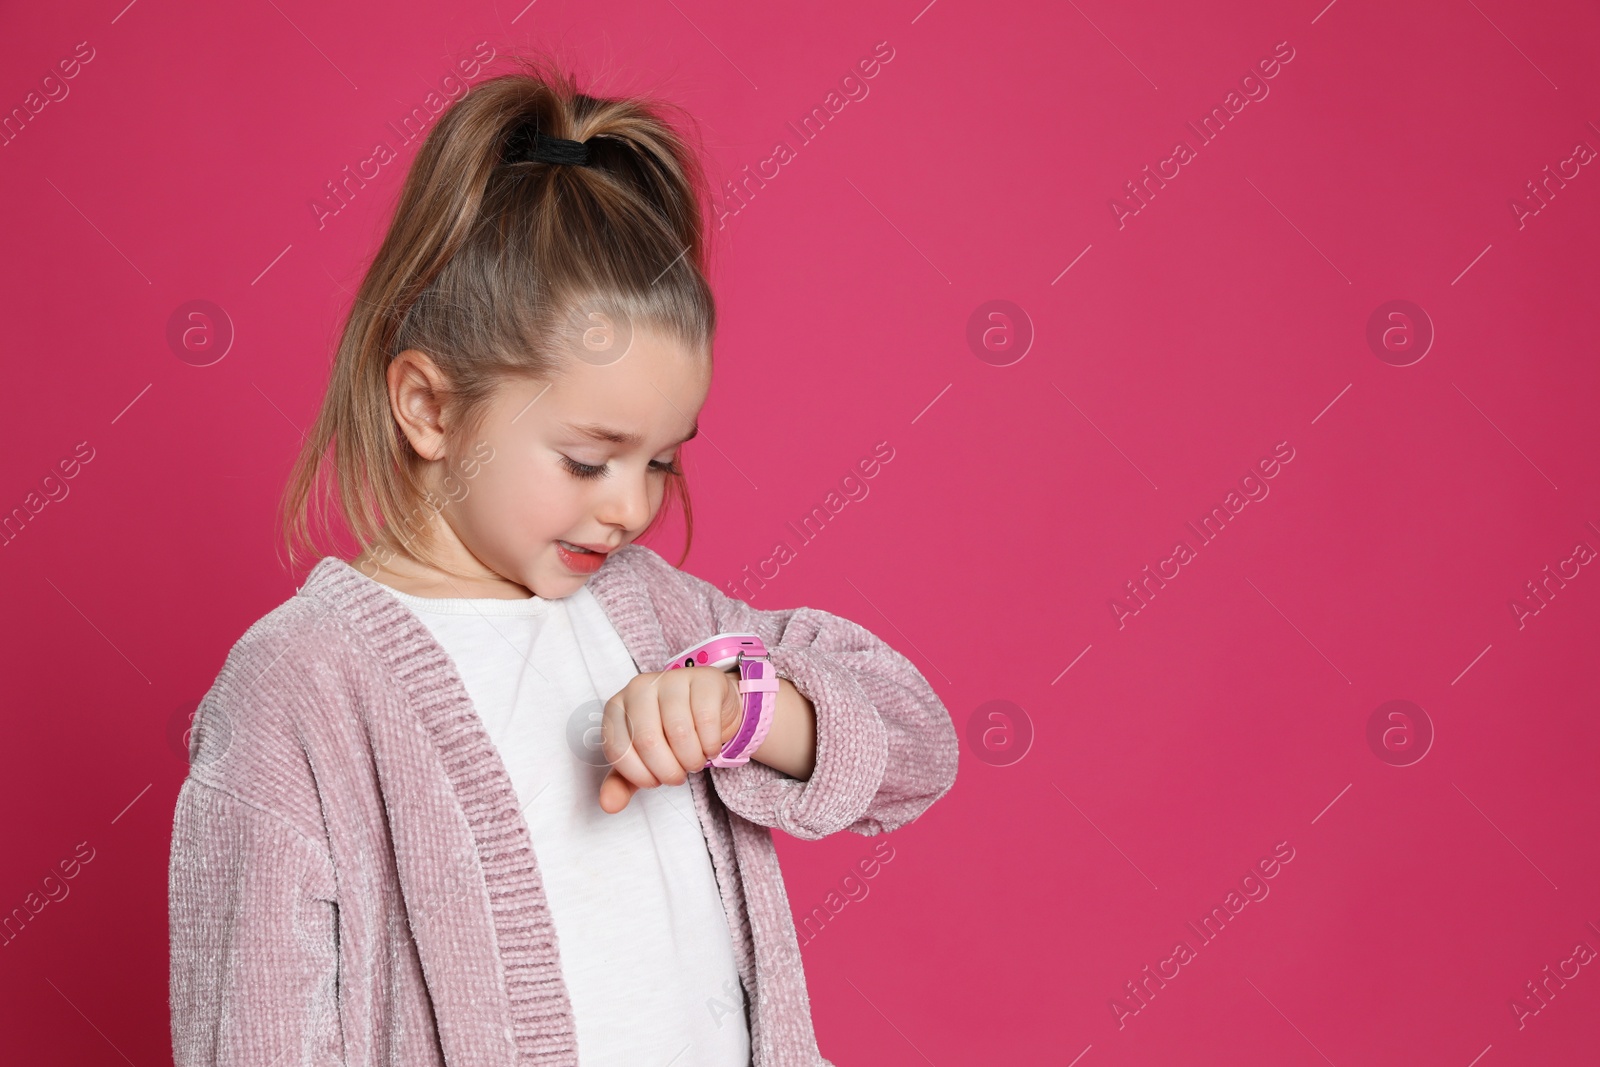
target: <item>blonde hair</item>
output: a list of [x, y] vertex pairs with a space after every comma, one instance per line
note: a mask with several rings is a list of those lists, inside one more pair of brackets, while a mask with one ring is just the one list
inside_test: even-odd
[[[382, 547], [437, 566], [430, 519], [444, 504], [420, 481], [423, 464], [391, 414], [387, 382], [389, 360], [408, 347], [428, 354], [447, 381], [441, 401], [448, 455], [454, 458], [477, 429], [497, 384], [509, 377], [556, 378], [572, 355], [572, 333], [593, 326], [595, 310], [627, 329], [644, 325], [710, 358], [716, 311], [707, 276], [707, 197], [703, 171], [686, 135], [663, 117], [678, 108], [640, 97], [606, 99], [583, 94], [552, 61], [523, 57], [516, 71], [478, 83], [440, 116], [407, 173], [391, 224], [362, 281], [343, 329], [321, 409], [296, 462], [280, 507], [280, 529], [294, 569], [308, 552], [318, 557], [334, 509], [363, 548]], [[548, 137], [588, 142], [588, 165], [502, 161], [508, 144], [531, 128]], [[667, 498], [642, 535], [654, 530], [675, 495], [684, 509], [687, 553], [694, 522], [683, 475], [668, 473]]]

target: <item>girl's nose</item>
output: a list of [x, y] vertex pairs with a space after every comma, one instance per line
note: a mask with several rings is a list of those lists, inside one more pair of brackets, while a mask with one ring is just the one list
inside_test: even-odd
[[640, 529], [650, 520], [650, 509], [647, 476], [640, 474], [615, 478], [602, 502], [597, 516], [603, 523], [617, 525], [630, 531]]

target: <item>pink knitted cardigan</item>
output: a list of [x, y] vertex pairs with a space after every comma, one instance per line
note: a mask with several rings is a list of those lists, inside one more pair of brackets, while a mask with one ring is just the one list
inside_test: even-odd
[[[177, 796], [169, 874], [171, 1027], [176, 1065], [286, 1065], [518, 1067], [577, 1064], [574, 1023], [539, 869], [510, 779], [446, 652], [412, 611], [347, 563], [331, 555], [319, 561], [295, 595], [252, 625], [233, 647], [195, 716], [190, 771]], [[909, 823], [953, 786], [959, 745], [948, 711], [913, 664], [864, 627], [812, 607], [758, 611], [634, 543], [615, 552], [587, 582], [642, 672], [662, 670], [669, 655], [716, 632], [753, 631], [764, 637], [775, 669], [812, 700], [818, 717], [816, 769], [804, 783], [757, 762], [689, 774], [692, 798], [712, 861], [747, 1002], [754, 1067], [829, 1067], [816, 1044], [797, 939], [770, 827], [807, 841], [845, 830], [871, 836]]]

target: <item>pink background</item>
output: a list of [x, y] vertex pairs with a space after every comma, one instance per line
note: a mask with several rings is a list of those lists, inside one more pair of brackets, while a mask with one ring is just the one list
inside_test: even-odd
[[[0, 151], [9, 418], [0, 509], [36, 506], [0, 551], [7, 717], [0, 799], [8, 813], [0, 914], [22, 906], [82, 842], [90, 861], [0, 949], [7, 1060], [79, 1064], [168, 1063], [166, 869], [173, 802], [185, 769], [177, 733], [241, 632], [299, 584], [274, 556], [273, 506], [320, 395], [339, 321], [415, 150], [390, 129], [477, 47], [556, 46], [599, 93], [655, 90], [697, 115], [719, 181], [789, 145], [795, 156], [729, 213], [718, 239], [718, 379], [688, 457], [699, 523], [687, 570], [727, 586], [785, 540], [796, 555], [750, 601], [765, 608], [811, 604], [858, 620], [912, 657], [946, 701], [965, 742], [957, 785], [922, 818], [888, 838], [779, 839], [796, 919], [823, 908], [803, 949], [822, 1052], [844, 1064], [1581, 1064], [1600, 1056], [1600, 966], [1562, 962], [1600, 943], [1595, 645], [1600, 575], [1573, 557], [1600, 548], [1594, 255], [1600, 167], [1562, 161], [1600, 146], [1599, 19], [1590, 5], [1468, 2], [1121, 4], [836, 3], [784, 10], [741, 2], [367, 4], [336, 12], [310, 1], [10, 5], [0, 37], [0, 109], [16, 108], [84, 40], [94, 56]], [[1421, 361], [1396, 367], [1367, 344], [1367, 320], [1392, 299], [1420, 305], [1437, 336]], [[191, 299], [219, 304], [236, 334], [224, 359], [195, 367], [167, 343], [168, 319]], [[1203, 547], [1189, 529], [1281, 441], [1294, 457]], [[810, 543], [789, 530], [881, 441], [894, 456]], [[1203, 147], [1190, 128], [1283, 41], [1294, 57]], [[969, 348], [968, 320], [991, 299], [1017, 304], [1035, 336], [1021, 360], [1013, 347]], [[893, 55], [809, 144], [790, 129], [882, 42]], [[319, 229], [311, 202], [382, 139], [401, 153]], [[1278, 845], [1292, 855], [1209, 943], [1190, 930]], [[1119, 226], [1111, 201], [1183, 138], [1197, 155]], [[1133, 615], [1109, 605], [1183, 538], [1197, 553]], [[1374, 746], [1368, 720], [1390, 699], [1422, 710]], [[1525, 588], [1549, 566], [1573, 575], [1541, 604]], [[1126, 989], [1148, 966], [1177, 974], [1139, 1002]], [[1515, 211], [1547, 166], [1576, 176]], [[47, 479], [82, 441], [93, 454], [68, 482]], [[849, 876], [885, 842], [894, 852], [867, 880]], [[1194, 958], [1163, 965], [1181, 938]]]

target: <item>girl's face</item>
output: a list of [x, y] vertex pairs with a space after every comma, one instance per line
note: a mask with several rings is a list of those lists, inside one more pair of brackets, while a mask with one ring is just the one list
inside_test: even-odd
[[[678, 465], [681, 444], [696, 433], [695, 421], [710, 389], [710, 358], [652, 330], [636, 329], [625, 356], [603, 365], [569, 357], [564, 373], [552, 382], [519, 377], [500, 384], [476, 435], [457, 455], [445, 455], [435, 406], [430, 420], [424, 380], [432, 367], [419, 352], [400, 353], [413, 367], [390, 367], [391, 406], [419, 454], [431, 460], [427, 478], [439, 497], [449, 500], [435, 524], [439, 552], [452, 570], [471, 578], [448, 576], [408, 559], [391, 562], [384, 570], [406, 576], [408, 590], [429, 596], [522, 598], [530, 591], [544, 598], [561, 598], [576, 592], [610, 552], [633, 541], [649, 524], [663, 504], [667, 471]], [[417, 378], [408, 392], [406, 378]]]

